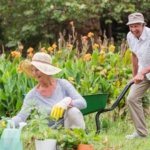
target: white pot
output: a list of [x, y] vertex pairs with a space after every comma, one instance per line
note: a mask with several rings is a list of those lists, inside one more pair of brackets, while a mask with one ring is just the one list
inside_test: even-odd
[[56, 150], [56, 148], [57, 140], [53, 139], [48, 139], [44, 140], [35, 140], [35, 142], [36, 150]]

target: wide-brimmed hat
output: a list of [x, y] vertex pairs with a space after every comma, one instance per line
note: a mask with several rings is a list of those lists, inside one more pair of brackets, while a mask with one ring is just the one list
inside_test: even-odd
[[33, 65], [34, 66], [43, 73], [49, 75], [53, 75], [58, 73], [62, 70], [56, 67], [52, 66], [52, 60], [50, 55], [42, 52], [39, 52], [35, 54], [32, 59], [32, 62], [26, 61], [22, 61], [20, 64], [20, 69], [26, 74], [30, 77], [33, 78], [35, 78], [31, 70], [31, 66]]
[[144, 18], [142, 14], [140, 13], [133, 13], [129, 15], [128, 18], [128, 23], [125, 25], [128, 25], [136, 23], [143, 23], [147, 24], [144, 22]]

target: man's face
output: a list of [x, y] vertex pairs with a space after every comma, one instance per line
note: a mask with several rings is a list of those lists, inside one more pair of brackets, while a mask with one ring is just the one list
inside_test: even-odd
[[129, 28], [131, 32], [135, 37], [139, 38], [143, 31], [145, 24], [135, 23], [136, 24], [131, 24], [130, 23]]

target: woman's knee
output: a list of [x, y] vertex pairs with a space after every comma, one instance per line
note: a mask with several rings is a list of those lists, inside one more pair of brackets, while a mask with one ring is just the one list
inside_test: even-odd
[[73, 108], [68, 108], [68, 109], [65, 114], [64, 118], [65, 120], [64, 119], [64, 124], [66, 127], [73, 128], [81, 128], [85, 129], [85, 124], [82, 113], [81, 113], [79, 109], [75, 107], [71, 107]]

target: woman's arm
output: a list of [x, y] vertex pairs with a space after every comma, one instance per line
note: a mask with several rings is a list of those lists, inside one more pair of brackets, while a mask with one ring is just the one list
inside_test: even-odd
[[26, 96], [23, 103], [22, 107], [20, 111], [17, 115], [12, 118], [12, 121], [14, 121], [16, 127], [19, 126], [20, 121], [21, 122], [25, 122], [26, 121], [28, 117], [31, 112], [32, 111], [25, 112], [25, 109], [28, 108], [24, 106], [30, 106], [28, 102], [30, 99], [34, 99], [31, 97], [31, 92], [29, 92]]
[[70, 82], [64, 79], [62, 79], [63, 84], [61, 85], [63, 85], [63, 89], [65, 93], [65, 96], [68, 96], [72, 98], [72, 103], [71, 103], [73, 106], [78, 108], [79, 109], [83, 109], [87, 107], [87, 104], [84, 98], [81, 96]]

